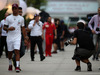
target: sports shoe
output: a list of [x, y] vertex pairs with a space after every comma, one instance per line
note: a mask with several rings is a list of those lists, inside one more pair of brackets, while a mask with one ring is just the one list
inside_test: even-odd
[[18, 67], [16, 67], [16, 72], [19, 73], [20, 72], [20, 68]]
[[9, 65], [8, 71], [12, 71], [12, 65]]
[[53, 51], [52, 54], [57, 54], [57, 51]]

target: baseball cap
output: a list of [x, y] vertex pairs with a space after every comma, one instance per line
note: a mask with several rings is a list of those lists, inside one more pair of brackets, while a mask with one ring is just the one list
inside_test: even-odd
[[77, 23], [82, 22], [85, 26], [86, 22], [83, 20], [79, 20]]
[[18, 4], [16, 4], [16, 3], [12, 5], [12, 8], [18, 8], [19, 7]]

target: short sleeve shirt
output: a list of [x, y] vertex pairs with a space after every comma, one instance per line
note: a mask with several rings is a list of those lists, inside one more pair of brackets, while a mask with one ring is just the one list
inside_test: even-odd
[[42, 28], [43, 24], [40, 20], [39, 22], [34, 25], [36, 26], [33, 26], [34, 22], [34, 20], [30, 21], [30, 22], [28, 26], [29, 29], [31, 29], [31, 31], [30, 35], [33, 36], [41, 36], [42, 34]]
[[5, 22], [5, 26], [6, 25], [9, 27], [14, 27], [16, 29], [12, 31], [8, 31], [7, 40], [10, 40], [8, 41], [13, 40], [20, 40], [21, 38], [21, 27], [25, 26], [24, 25], [24, 18], [21, 16], [20, 15], [16, 16], [11, 15], [7, 17]]
[[56, 29], [55, 24], [51, 23], [45, 22], [43, 26], [43, 29], [46, 29], [46, 34], [53, 34], [53, 31]]
[[3, 29], [5, 21], [5, 19], [1, 21], [1, 26], [0, 27], [2, 27], [2, 31], [1, 36], [7, 36], [7, 32]]
[[77, 44], [79, 44], [79, 47], [81, 48], [90, 49], [88, 50], [93, 50], [94, 49], [94, 45], [92, 39], [90, 35], [87, 31], [83, 30], [76, 30], [74, 33], [74, 38], [77, 38]]

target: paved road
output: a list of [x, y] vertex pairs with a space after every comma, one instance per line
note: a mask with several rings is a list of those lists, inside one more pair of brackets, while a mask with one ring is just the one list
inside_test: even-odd
[[[70, 45], [66, 47], [65, 48], [65, 52], [58, 52], [58, 54], [53, 54], [52, 57], [45, 57], [47, 58], [43, 61], [40, 61], [39, 56], [39, 54], [36, 55], [35, 59], [36, 60], [32, 62], [30, 59], [30, 52], [26, 52], [25, 56], [21, 59], [21, 66], [22, 72], [21, 70], [20, 75], [100, 75], [100, 70], [98, 69], [100, 66], [100, 61], [92, 61], [90, 57], [90, 59], [93, 65], [93, 71], [91, 72], [87, 72], [87, 65], [83, 63], [81, 63], [81, 66], [82, 70], [83, 71], [79, 72], [74, 71], [75, 67], [76, 67], [75, 63], [71, 58], [73, 55], [74, 50], [75, 46], [71, 45]], [[17, 75], [20, 73], [16, 73], [14, 69], [12, 72], [10, 72], [8, 70], [8, 59], [5, 58], [5, 55], [3, 55], [1, 59], [0, 57], [0, 75]]]

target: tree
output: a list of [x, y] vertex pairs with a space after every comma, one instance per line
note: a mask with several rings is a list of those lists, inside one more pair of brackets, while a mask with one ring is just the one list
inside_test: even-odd
[[4, 19], [6, 17], [4, 16], [7, 10], [8, 9], [2, 9], [0, 12], [0, 21]]
[[41, 6], [45, 6], [47, 2], [47, 0], [23, 0], [26, 1], [27, 5], [28, 6], [32, 6], [38, 9], [40, 9]]

